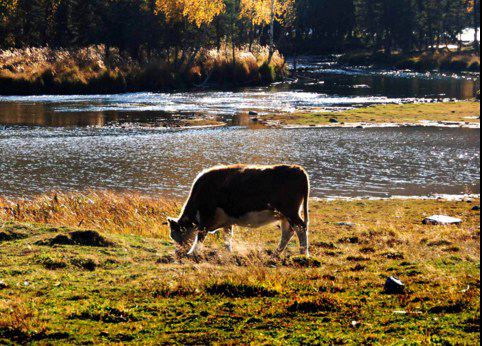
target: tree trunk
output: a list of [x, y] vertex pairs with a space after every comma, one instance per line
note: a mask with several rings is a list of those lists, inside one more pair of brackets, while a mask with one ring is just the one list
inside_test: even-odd
[[268, 62], [268, 66], [271, 62], [272, 58], [274, 54], [274, 31], [275, 11], [275, 0], [271, 0], [271, 12], [270, 31], [270, 44]]
[[480, 5], [479, 1], [481, 0], [474, 0], [474, 33], [474, 48], [476, 52], [476, 54], [480, 54], [479, 50], [480, 48], [479, 42], [478, 39], [478, 32], [479, 28], [478, 23], [479, 25], [478, 16], [480, 15], [479, 11], [480, 9]]
[[111, 66], [110, 65], [110, 45], [107, 43], [105, 43], [104, 48], [105, 49], [104, 58], [105, 61], [104, 62], [107, 67]]
[[252, 52], [252, 47], [254, 42], [254, 38], [255, 32], [254, 34], [255, 28], [255, 27], [251, 22], [249, 37], [249, 52]]
[[187, 61], [187, 63], [185, 67], [185, 70], [188, 71], [194, 65], [196, 57], [200, 51], [201, 50], [201, 46], [197, 46], [194, 50], [193, 52]]

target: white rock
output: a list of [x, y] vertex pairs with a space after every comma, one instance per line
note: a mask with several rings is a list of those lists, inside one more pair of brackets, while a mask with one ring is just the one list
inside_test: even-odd
[[458, 225], [464, 222], [460, 219], [442, 215], [435, 215], [424, 219], [423, 224], [430, 225], [451, 225], [453, 224]]

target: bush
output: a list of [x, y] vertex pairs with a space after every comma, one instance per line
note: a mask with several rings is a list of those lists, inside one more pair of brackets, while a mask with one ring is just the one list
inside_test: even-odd
[[276, 79], [276, 71], [274, 67], [274, 66], [264, 63], [259, 69], [260, 80], [262, 84], [269, 84], [275, 81]]
[[472, 72], [480, 72], [480, 61], [474, 61], [470, 64], [469, 69]]
[[180, 64], [154, 57], [150, 62], [142, 64], [115, 50], [111, 50], [108, 64], [104, 61], [105, 57], [103, 45], [73, 50], [54, 50], [49, 48], [19, 49], [12, 52], [0, 51], [0, 93], [5, 95], [52, 94], [60, 94], [117, 93], [141, 91], [161, 91], [190, 88], [201, 84], [206, 80], [219, 86], [250, 85], [266, 84], [275, 81], [284, 71], [284, 58], [276, 51], [272, 58], [271, 66], [267, 66], [266, 62], [269, 55], [268, 47], [254, 46], [251, 53], [245, 48], [236, 49], [236, 62], [233, 67], [231, 52], [202, 49], [189, 67], [186, 61]]

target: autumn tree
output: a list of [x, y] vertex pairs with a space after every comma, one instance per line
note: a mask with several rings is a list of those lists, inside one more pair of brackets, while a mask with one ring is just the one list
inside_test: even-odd
[[[295, 0], [241, 0], [240, 9], [240, 17], [248, 19], [253, 25], [261, 26], [264, 27], [269, 24], [270, 52], [268, 62], [270, 62], [274, 52], [274, 30], [275, 22], [277, 22], [281, 27], [286, 28], [290, 27], [294, 23], [295, 13]], [[280, 35], [281, 38], [284, 35]]]
[[12, 24], [12, 20], [17, 9], [17, 0], [5, 0], [0, 2], [0, 46], [6, 47], [15, 45], [15, 40], [16, 36], [11, 34], [10, 25]]

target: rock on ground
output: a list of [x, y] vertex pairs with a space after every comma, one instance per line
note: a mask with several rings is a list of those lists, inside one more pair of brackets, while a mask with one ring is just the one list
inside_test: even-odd
[[460, 219], [447, 216], [443, 215], [434, 215], [423, 220], [423, 224], [428, 225], [454, 225], [452, 224], [458, 225], [464, 222]]

